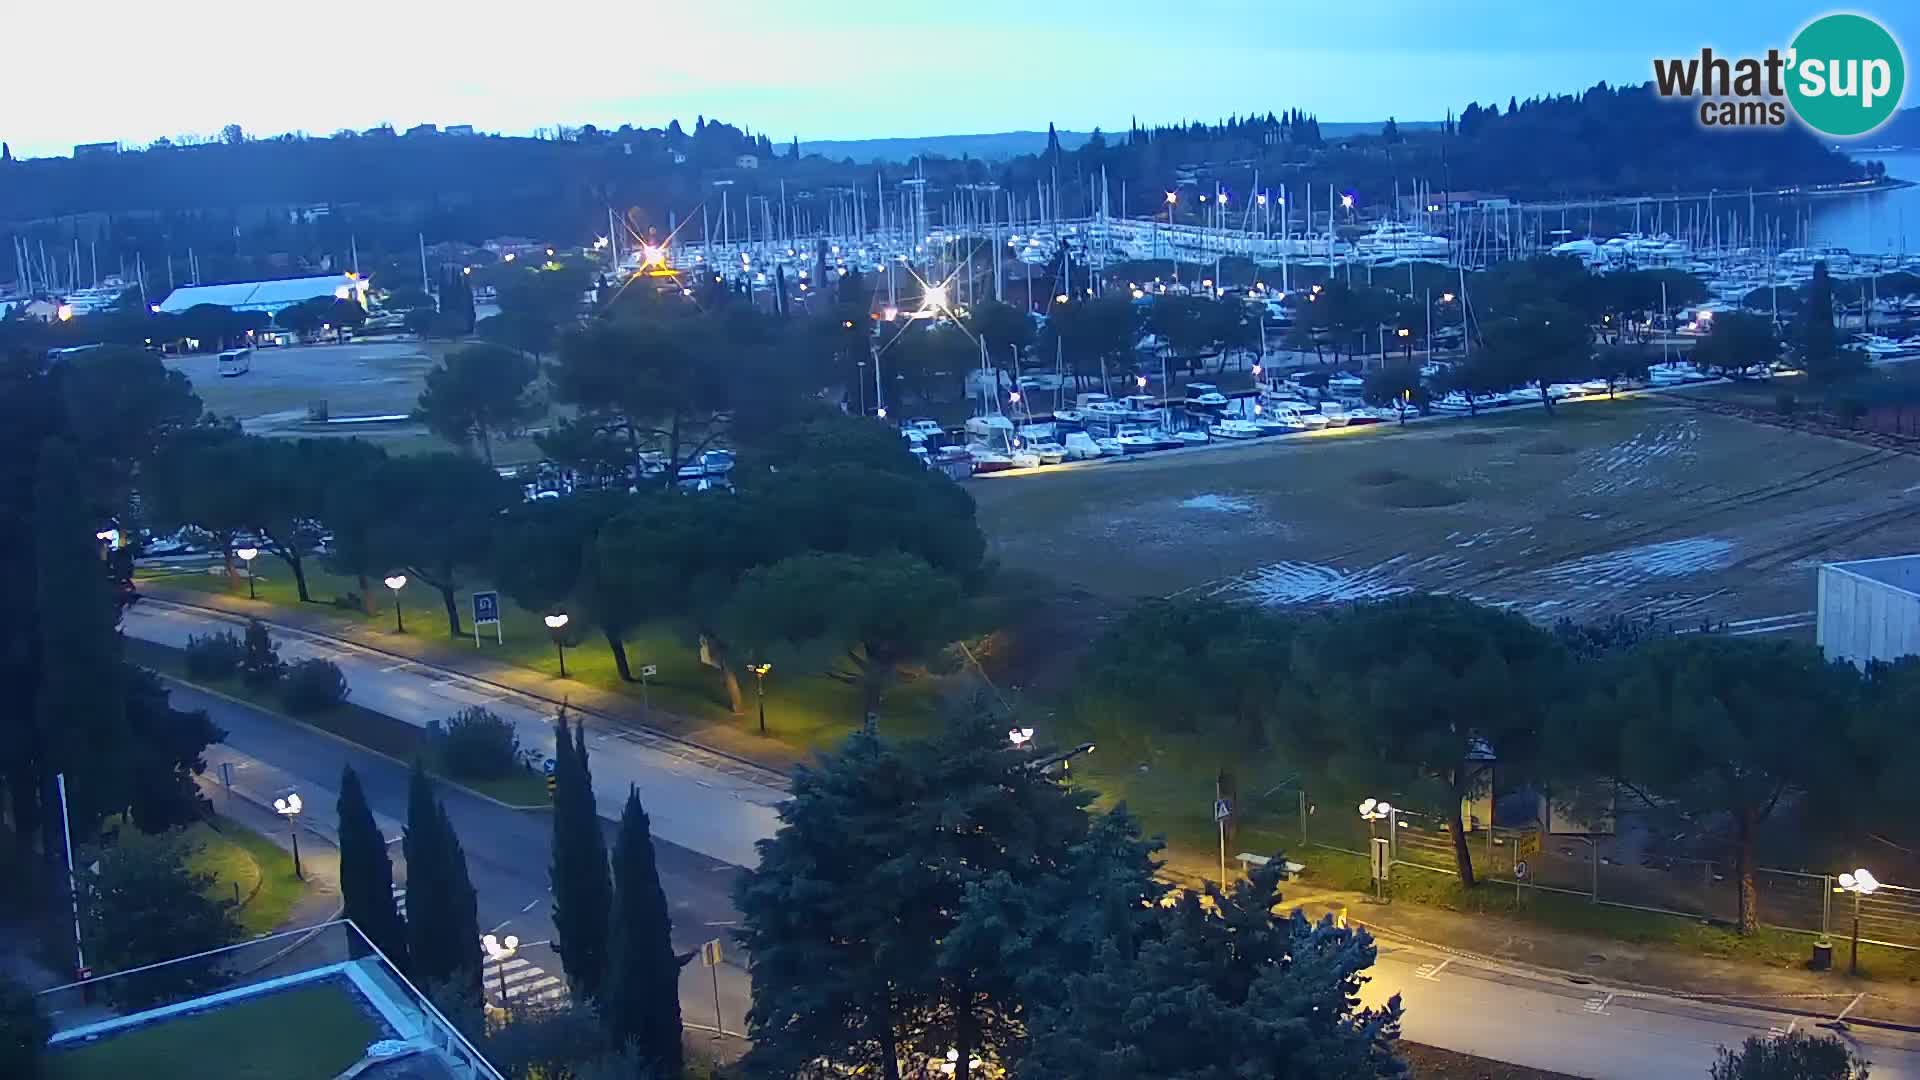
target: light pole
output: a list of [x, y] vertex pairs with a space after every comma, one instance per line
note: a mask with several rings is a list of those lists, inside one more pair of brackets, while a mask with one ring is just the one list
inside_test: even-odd
[[252, 560], [258, 556], [258, 550], [253, 547], [242, 547], [235, 550], [234, 554], [241, 559], [246, 568], [250, 600], [257, 599], [254, 576], [251, 566]]
[[483, 949], [490, 961], [496, 964], [499, 977], [502, 1010], [508, 1006], [505, 962], [515, 956], [520, 943], [516, 935], [508, 935], [503, 938], [497, 938], [492, 932], [481, 937]]
[[401, 607], [400, 592], [408, 582], [404, 574], [394, 574], [384, 578], [384, 583], [394, 594], [393, 602], [396, 620], [396, 633], [404, 633], [403, 617]]
[[1357, 807], [1361, 818], [1369, 823], [1371, 842], [1371, 866], [1376, 887], [1376, 902], [1384, 902], [1384, 883], [1389, 871], [1391, 838], [1383, 839], [1378, 835], [1378, 822], [1389, 819], [1395, 810], [1389, 803], [1368, 797]]
[[564, 653], [564, 641], [563, 632], [569, 621], [569, 617], [564, 611], [543, 616], [543, 621], [551, 632], [556, 648], [559, 664], [559, 674], [562, 679], [567, 677]]
[[764, 694], [764, 677], [771, 669], [771, 664], [764, 662], [757, 664], [749, 665], [749, 669], [756, 677], [756, 695], [758, 711], [759, 733], [764, 737], [767, 733]]
[[275, 812], [288, 819], [290, 836], [292, 840], [292, 849], [294, 868], [297, 879], [305, 880], [299, 852], [297, 826], [294, 821], [303, 810], [302, 798], [296, 793], [289, 793], [286, 797], [275, 799], [273, 805]]
[[1868, 870], [1861, 868], [1849, 873], [1839, 874], [1837, 891], [1850, 892], [1854, 897], [1853, 919], [1849, 971], [1850, 975], [1858, 976], [1858, 952], [1860, 937], [1860, 914], [1861, 898], [1876, 891], [1881, 885]]

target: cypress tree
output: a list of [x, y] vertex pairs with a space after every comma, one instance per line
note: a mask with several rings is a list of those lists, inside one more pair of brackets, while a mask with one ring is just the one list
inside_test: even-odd
[[416, 980], [431, 983], [450, 983], [478, 999], [480, 967], [476, 898], [467, 873], [464, 855], [443, 807], [435, 797], [422, 763], [416, 759], [409, 785], [409, 813], [403, 841], [409, 881], [407, 932], [407, 945], [411, 974]]
[[614, 1046], [631, 1045], [659, 1076], [680, 1076], [683, 1070], [682, 1025], [678, 994], [680, 964], [671, 943], [671, 920], [658, 875], [649, 819], [634, 788], [629, 791], [614, 852], [614, 903], [607, 957], [607, 976], [600, 1003], [600, 1015]]
[[356, 771], [349, 765], [343, 769], [337, 804], [341, 891], [345, 916], [398, 967], [407, 968], [407, 928], [399, 914], [392, 895], [393, 873], [384, 838], [373, 817]]
[[570, 729], [564, 708], [556, 719], [556, 757], [552, 853], [550, 868], [556, 948], [575, 995], [588, 999], [599, 998], [604, 980], [612, 887], [608, 874], [605, 844], [597, 812], [582, 725]]

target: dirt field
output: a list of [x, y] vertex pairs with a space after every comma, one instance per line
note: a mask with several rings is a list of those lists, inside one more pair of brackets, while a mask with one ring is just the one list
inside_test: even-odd
[[1380, 596], [1411, 589], [1455, 590], [1544, 620], [1620, 613], [1733, 623], [1734, 630], [1810, 633], [1815, 568], [1820, 562], [1911, 551], [1920, 546], [1920, 457], [1739, 421], [1653, 397], [1570, 404], [1550, 420], [1537, 408], [1390, 428], [1336, 430], [1314, 437], [984, 480], [972, 486], [995, 555], [1004, 565], [1038, 571], [1066, 585], [1112, 596], [1193, 592], [1284, 604], [1309, 604]]
[[[414, 407], [428, 369], [451, 345], [405, 339], [256, 349], [248, 374], [229, 378], [218, 377], [214, 355], [166, 358], [166, 365], [187, 375], [207, 408], [218, 415], [238, 417], [248, 432], [292, 437], [355, 435], [382, 444], [392, 453], [420, 453], [451, 448], [420, 425], [408, 423], [369, 425], [314, 425], [307, 422], [311, 402], [325, 401], [330, 417], [407, 414]], [[503, 465], [539, 458], [530, 440], [504, 440], [495, 446], [496, 461]]]

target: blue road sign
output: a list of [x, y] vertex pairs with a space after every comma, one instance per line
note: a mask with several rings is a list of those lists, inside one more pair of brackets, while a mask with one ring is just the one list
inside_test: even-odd
[[546, 774], [551, 775], [555, 773], [556, 769], [556, 763], [554, 759], [550, 758], [544, 760], [543, 769]]
[[473, 619], [476, 624], [495, 623], [500, 622], [498, 593], [491, 591], [473, 593]]

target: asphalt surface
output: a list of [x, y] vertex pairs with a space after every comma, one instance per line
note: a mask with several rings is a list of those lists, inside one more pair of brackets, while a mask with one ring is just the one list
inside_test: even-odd
[[[405, 868], [400, 839], [405, 819], [408, 771], [404, 765], [325, 733], [175, 682], [171, 685], [175, 707], [204, 709], [228, 735], [208, 752], [208, 776], [219, 790], [214, 802], [230, 796], [270, 804], [273, 798], [297, 789], [307, 807], [300, 826], [331, 843], [337, 818], [337, 788], [343, 767], [351, 764], [360, 777], [378, 824], [389, 841], [397, 879], [404, 886]], [[477, 895], [482, 930], [520, 938], [519, 964], [509, 961], [507, 996], [544, 995], [558, 985], [543, 980], [562, 977], [561, 963], [550, 945], [553, 935], [548, 877], [551, 846], [551, 817], [547, 812], [511, 810], [446, 784], [439, 792], [462, 842]], [[728, 961], [719, 968], [720, 1011], [727, 1033], [743, 1032], [750, 987], [728, 933], [737, 920], [729, 894], [739, 869], [656, 837], [655, 848], [661, 881], [671, 909], [675, 948], [685, 953], [716, 937], [727, 939]], [[689, 1026], [715, 1027], [713, 976], [696, 957], [682, 972], [682, 1013]], [[492, 1001], [499, 997], [499, 972], [489, 965], [484, 989]], [[615, 826], [603, 820], [610, 850]]]

